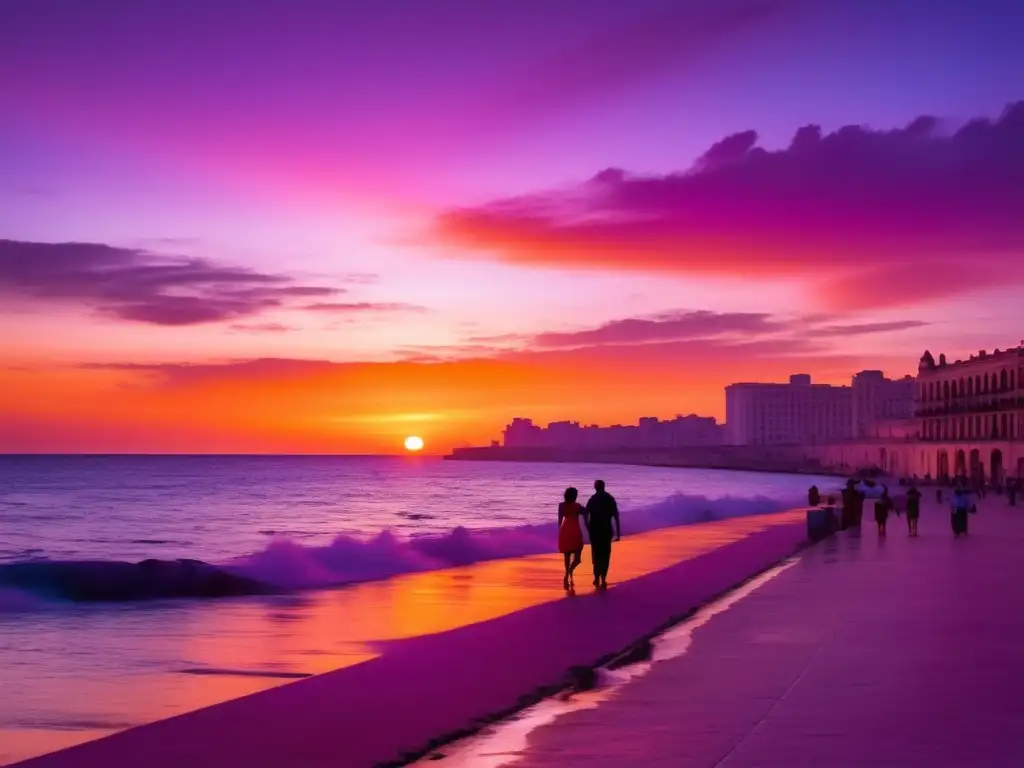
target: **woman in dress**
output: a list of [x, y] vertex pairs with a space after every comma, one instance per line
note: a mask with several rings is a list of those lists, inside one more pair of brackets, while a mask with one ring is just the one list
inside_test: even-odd
[[570, 590], [574, 584], [573, 573], [580, 564], [584, 544], [580, 518], [584, 513], [584, 508], [577, 502], [578, 492], [576, 488], [571, 487], [566, 489], [563, 502], [558, 505], [558, 544], [559, 550], [564, 556], [565, 573], [563, 585], [565, 590]]

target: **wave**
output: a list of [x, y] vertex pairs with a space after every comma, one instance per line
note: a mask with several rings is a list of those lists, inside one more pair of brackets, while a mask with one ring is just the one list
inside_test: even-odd
[[[77, 562], [42, 560], [0, 565], [0, 607], [18, 604], [19, 597], [8, 594], [10, 587], [44, 597], [78, 601], [113, 601], [192, 597], [225, 597], [331, 587], [499, 559], [552, 552], [557, 536], [555, 520], [548, 523], [484, 529], [457, 527], [445, 534], [400, 537], [386, 530], [369, 539], [343, 535], [323, 546], [305, 545], [285, 537], [275, 537], [263, 550], [215, 565], [193, 560], [167, 561], [148, 560], [138, 564], [108, 561]], [[710, 499], [699, 495], [676, 494], [663, 501], [623, 512], [623, 529], [628, 534], [670, 527], [780, 511], [798, 506], [801, 500], [763, 497]]]
[[6, 610], [17, 610], [19, 595], [23, 601], [25, 595], [81, 602], [116, 602], [179, 598], [210, 598], [259, 594], [275, 591], [272, 586], [197, 560], [179, 560], [173, 561], [147, 560], [137, 563], [110, 561], [56, 561], [41, 559], [0, 566], [0, 602], [11, 607]]
[[[222, 566], [231, 572], [284, 589], [307, 589], [383, 579], [402, 574], [466, 565], [490, 560], [552, 552], [557, 536], [556, 521], [500, 528], [470, 529], [461, 526], [441, 535], [413, 535], [405, 539], [385, 530], [369, 540], [342, 535], [326, 545], [315, 546], [302, 544], [286, 538], [274, 539], [262, 551], [230, 561]], [[750, 498], [729, 497], [712, 499], [696, 495], [676, 494], [660, 502], [622, 512], [625, 533], [637, 533], [663, 528], [780, 511], [798, 506], [800, 499], [781, 500], [762, 496]]]

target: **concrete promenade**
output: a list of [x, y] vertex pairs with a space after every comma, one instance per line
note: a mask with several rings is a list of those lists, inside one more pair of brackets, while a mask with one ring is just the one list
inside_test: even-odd
[[1004, 497], [989, 496], [972, 519], [970, 537], [953, 540], [947, 509], [928, 502], [923, 511], [919, 538], [908, 539], [905, 519], [891, 517], [887, 538], [880, 540], [868, 512], [861, 536], [846, 532], [803, 553], [798, 563], [695, 631], [687, 654], [661, 663], [596, 709], [578, 711], [530, 734], [530, 745], [515, 768], [584, 764], [594, 768], [715, 766], [720, 768], [853, 766], [1004, 767], [1024, 765], [1024, 506], [1009, 508]]

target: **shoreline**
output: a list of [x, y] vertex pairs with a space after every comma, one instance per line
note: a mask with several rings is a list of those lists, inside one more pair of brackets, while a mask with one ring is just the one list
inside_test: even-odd
[[398, 760], [374, 764], [373, 768], [404, 768], [424, 759], [442, 761], [446, 756], [442, 754], [434, 756], [437, 751], [479, 734], [489, 726], [497, 725], [535, 706], [560, 694], [587, 691], [596, 686], [581, 684], [581, 678], [593, 680], [600, 669], [619, 669], [648, 661], [652, 648], [652, 642], [690, 620], [699, 612], [724, 599], [801, 554], [806, 549], [820, 542], [805, 540], [798, 543], [792, 551], [679, 614], [672, 616], [654, 629], [639, 636], [618, 651], [606, 655], [593, 662], [566, 670], [566, 678], [560, 683], [542, 687], [523, 695], [514, 706], [502, 711], [480, 716], [471, 725], [453, 732], [433, 737], [425, 748], [409, 751]]
[[[607, 592], [557, 598], [489, 620], [441, 632], [376, 644], [379, 656], [359, 664], [129, 730], [28, 761], [24, 765], [73, 767], [103, 764], [116, 768], [146, 762], [153, 768], [199, 762], [273, 766], [287, 758], [305, 765], [399, 766], [419, 758], [575, 685], [595, 668], [642, 656], [644, 642], [687, 619], [703, 605], [730, 591], [803, 548], [806, 536], [800, 511], [685, 527], [679, 535], [696, 547], [693, 553], [638, 578], [627, 578]], [[669, 543], [663, 532], [631, 547], [625, 539], [618, 564], [628, 570], [629, 560], [646, 561]]]
[[564, 463], [599, 464], [684, 469], [700, 469], [718, 471], [818, 477], [850, 477], [850, 472], [831, 467], [815, 467], [790, 464], [775, 466], [758, 466], [750, 464], [738, 464], [721, 461], [679, 458], [639, 458], [622, 455], [587, 455], [551, 453], [534, 454], [512, 453], [496, 453], [505, 449], [483, 448], [463, 449], [442, 457], [444, 461], [560, 464]]

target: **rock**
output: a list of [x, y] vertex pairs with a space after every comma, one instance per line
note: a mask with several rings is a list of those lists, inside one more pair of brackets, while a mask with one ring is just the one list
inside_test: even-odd
[[574, 691], [578, 692], [591, 690], [597, 686], [597, 673], [593, 668], [584, 666], [574, 666], [569, 669], [566, 676], [568, 686]]
[[607, 665], [608, 669], [613, 670], [637, 663], [650, 660], [653, 653], [653, 645], [650, 639], [645, 638], [632, 646], [619, 656], [614, 659]]

